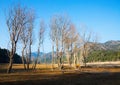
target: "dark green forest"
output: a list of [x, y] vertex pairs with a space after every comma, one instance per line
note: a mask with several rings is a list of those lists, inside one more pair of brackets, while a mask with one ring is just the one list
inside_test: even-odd
[[94, 51], [90, 52], [87, 58], [87, 62], [94, 62], [98, 61], [102, 62], [107, 61], [116, 61], [120, 60], [120, 51], [106, 50], [96, 50], [98, 51]]
[[[106, 50], [96, 50], [98, 51], [93, 51], [89, 53], [87, 59], [86, 57], [88, 63], [89, 62], [97, 62], [100, 61], [98, 62], [111, 61], [119, 61], [120, 59], [120, 51]], [[9, 50], [5, 49], [1, 49], [0, 47], [0, 63], [9, 63], [9, 59], [8, 54], [9, 54]], [[17, 54], [15, 54], [14, 57], [14, 63], [22, 63], [22, 61], [21, 56], [20, 56]], [[47, 63], [51, 63], [52, 57], [50, 56], [52, 56], [50, 52], [49, 55], [46, 55], [46, 61]], [[44, 58], [42, 58], [41, 63], [44, 63]], [[65, 56], [63, 59], [64, 60], [66, 60]], [[54, 60], [57, 62], [57, 59]]]
[[[1, 49], [0, 47], [0, 63], [9, 63], [9, 59], [8, 54], [9, 54], [9, 50], [5, 49]], [[13, 63], [22, 63], [21, 57], [17, 54], [14, 55], [14, 59]]]
[[[120, 61], [120, 51], [116, 50], [93, 50], [95, 51], [91, 51], [86, 58], [86, 61], [89, 62], [99, 62], [112, 61]], [[49, 53], [49, 56], [47, 53], [46, 57], [46, 61], [47, 63], [51, 63], [52, 61], [52, 53]], [[62, 60], [65, 61], [67, 61], [65, 56], [63, 56]], [[44, 63], [44, 58], [42, 58], [41, 63]], [[57, 58], [55, 58], [55, 63], [57, 63]], [[78, 57], [80, 55], [79, 53]], [[72, 56], [72, 58], [73, 58], [73, 57]], [[72, 62], [73, 62], [73, 61], [72, 60]]]

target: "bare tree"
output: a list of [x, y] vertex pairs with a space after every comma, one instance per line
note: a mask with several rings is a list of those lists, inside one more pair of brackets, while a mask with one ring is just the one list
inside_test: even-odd
[[55, 22], [54, 20], [56, 19], [52, 18], [50, 22], [51, 22], [50, 25], [50, 31], [49, 35], [52, 42], [52, 70], [54, 67], [54, 62], [55, 64], [54, 59], [55, 55], [54, 57], [55, 54], [54, 53], [54, 46], [56, 35], [55, 37], [56, 33], [56, 29]]
[[26, 28], [24, 28], [21, 33], [20, 37], [22, 44], [23, 42], [22, 55], [22, 60], [24, 67], [25, 71], [26, 70], [25, 59], [25, 51], [28, 44], [28, 38], [29, 40], [28, 35], [29, 37], [28, 33], [28, 29]]
[[[45, 24], [43, 20], [42, 21], [41, 19], [40, 24], [39, 37], [38, 52], [37, 57], [37, 59], [36, 57], [33, 67], [34, 70], [36, 67], [36, 65], [38, 61], [38, 57], [40, 56], [40, 48], [43, 43], [44, 39], [45, 26]], [[46, 59], [45, 58], [45, 60], [46, 60]]]
[[[67, 57], [68, 63], [71, 66], [72, 63], [72, 59], [74, 60], [74, 63], [75, 63], [75, 59], [76, 59], [76, 53], [77, 53], [77, 45], [76, 43], [78, 39], [78, 34], [77, 34], [75, 26], [72, 23], [67, 31], [67, 33], [65, 38], [65, 46], [66, 46], [66, 57]], [[74, 58], [73, 58], [74, 57]]]
[[26, 18], [26, 9], [25, 8], [20, 6], [21, 5], [17, 5], [15, 6], [14, 6], [9, 9], [6, 18], [7, 16], [6, 20], [7, 26], [9, 31], [11, 44], [11, 49], [9, 57], [10, 59], [8, 68], [7, 73], [10, 73], [12, 69], [12, 66], [15, 52], [16, 52], [17, 43], [19, 39], [20, 34], [22, 30], [23, 29], [25, 24], [27, 23]]
[[60, 66], [62, 63], [61, 69], [64, 63], [64, 61], [62, 61], [62, 59], [65, 54], [65, 42], [63, 41], [65, 41], [68, 30], [70, 27], [71, 23], [69, 19], [65, 16], [62, 16], [60, 20], [61, 24], [59, 25], [61, 26], [60, 29], [61, 43], [61, 50], [60, 55], [61, 53], [60, 62]]
[[83, 58], [83, 62], [86, 67], [86, 61], [87, 63], [86, 59], [88, 56], [88, 54], [91, 49], [95, 44], [97, 41], [97, 35], [93, 35], [96, 33], [93, 33], [87, 29], [85, 28], [86, 29], [82, 29], [84, 30], [80, 32], [82, 32], [81, 35], [82, 41], [82, 45], [80, 49], [81, 49], [81, 54]]
[[26, 69], [25, 60], [29, 61], [28, 60], [28, 57], [26, 57], [24, 56], [27, 55], [25, 56], [29, 55], [27, 54], [28, 55], [24, 54], [26, 53], [26, 51], [30, 42], [29, 39], [30, 41], [31, 35], [32, 32], [31, 32], [33, 28], [34, 18], [34, 14], [31, 10], [26, 8], [26, 12], [25, 10], [24, 13], [25, 19], [24, 19], [26, 22], [26, 24], [24, 24], [23, 28], [20, 35], [20, 39], [22, 44], [23, 44], [22, 53], [22, 60], [24, 67], [24, 69]]
[[30, 21], [28, 33], [29, 34], [28, 39], [29, 37], [28, 44], [28, 52], [26, 51], [28, 53], [26, 63], [27, 61], [27, 68], [29, 71], [29, 65], [31, 62], [31, 46], [33, 43], [33, 32], [34, 24], [34, 20], [35, 16], [34, 18], [34, 13], [30, 13]]
[[64, 44], [65, 48], [66, 58], [69, 65], [70, 65], [70, 41], [69, 34], [70, 36], [69, 30], [65, 36]]
[[75, 69], [77, 68], [78, 63], [78, 59], [79, 55], [78, 57], [79, 49], [79, 43], [80, 45], [79, 41], [80, 42], [79, 38], [79, 34], [76, 34], [74, 38], [75, 39], [73, 43], [74, 44], [73, 49], [73, 54], [74, 60], [73, 58], [74, 62], [73, 60]]
[[[59, 26], [59, 22], [58, 22], [58, 16], [54, 16], [51, 18], [51, 22], [50, 25], [51, 25], [51, 31], [50, 31], [51, 33], [50, 33], [50, 36], [52, 40], [52, 44], [53, 44], [53, 42], [55, 42], [55, 46], [56, 46], [56, 56], [58, 58], [58, 53], [59, 53], [59, 40], [60, 40], [60, 36], [59, 36], [59, 27], [58, 27]], [[52, 53], [53, 54], [52, 57], [55, 55], [53, 53], [54, 51], [52, 50]], [[54, 46], [52, 45], [52, 46]]]
[[[51, 29], [50, 33], [51, 31], [50, 36], [52, 40], [52, 44], [53, 44], [54, 41], [56, 48], [56, 55], [58, 63], [58, 68], [59, 66], [59, 55], [60, 45], [60, 41], [59, 43], [60, 39], [60, 35], [59, 22], [59, 16], [58, 15], [54, 16], [51, 18], [51, 24], [50, 22], [51, 26]], [[52, 55], [53, 53], [52, 57], [54, 57], [54, 51], [52, 51]], [[52, 46], [53, 46], [54, 45], [52, 45]], [[52, 49], [53, 49], [53, 48], [52, 47]]]
[[70, 23], [70, 20], [65, 16], [59, 15], [55, 15], [57, 16], [52, 17], [51, 27], [51, 31], [52, 35], [51, 34], [52, 40], [53, 41], [54, 41], [56, 45], [56, 54], [58, 62], [58, 66], [61, 70], [62, 66], [62, 60], [64, 53], [64, 49], [65, 51], [64, 46], [64, 41], [66, 33], [66, 31], [69, 27]]

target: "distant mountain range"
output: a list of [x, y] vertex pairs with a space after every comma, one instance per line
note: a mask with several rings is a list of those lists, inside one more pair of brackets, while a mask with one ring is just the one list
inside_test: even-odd
[[94, 46], [95, 50], [111, 50], [116, 51], [120, 50], [120, 40], [116, 41], [113, 40], [109, 41], [108, 41], [104, 43], [100, 43], [96, 44], [95, 48]]
[[[109, 50], [116, 51], [120, 51], [120, 40], [116, 40], [118, 41], [110, 40], [112, 41], [108, 41], [104, 43], [98, 43], [94, 46], [94, 50]], [[52, 59], [52, 52], [46, 53], [40, 52], [40, 57], [38, 59], [39, 61], [44, 63], [45, 61], [45, 57], [48, 64], [49, 63], [50, 63]], [[8, 50], [6, 49], [4, 49], [0, 48], [0, 63], [8, 63], [9, 61], [9, 57], [7, 55]], [[22, 63], [22, 60], [20, 56], [16, 54], [15, 55], [14, 63]], [[38, 53], [36, 52], [32, 52], [31, 54], [33, 59], [37, 57]], [[56, 53], [55, 51], [54, 53]]]
[[[119, 51], [120, 49], [120, 40], [116, 41], [112, 40], [110, 41], [108, 41], [104, 43], [98, 43], [94, 46], [94, 50], [108, 50]], [[44, 63], [45, 56], [48, 63], [48, 61], [51, 62], [52, 58], [52, 52], [46, 53], [40, 52], [40, 57], [39, 57], [42, 63], [43, 61]], [[35, 57], [37, 57], [37, 52], [32, 52], [32, 56]], [[55, 52], [54, 51], [54, 53], [55, 53]]]
[[[33, 52], [32, 51], [31, 56], [37, 57], [38, 56], [38, 52]], [[44, 53], [42, 52], [40, 52], [40, 57], [42, 57]]]
[[[40, 52], [40, 54], [38, 58], [38, 60], [40, 63], [44, 63], [45, 61], [45, 57], [48, 64], [49, 63], [50, 63], [52, 59], [52, 52], [46, 53]], [[36, 58], [38, 56], [38, 52], [32, 52], [31, 54], [32, 58]]]

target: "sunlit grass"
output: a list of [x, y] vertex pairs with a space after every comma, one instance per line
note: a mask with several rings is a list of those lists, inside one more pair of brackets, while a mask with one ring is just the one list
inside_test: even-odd
[[[106, 68], [100, 67], [102, 68], [93, 67], [81, 68], [81, 70], [75, 70], [74, 68], [67, 70], [69, 69], [64, 69], [64, 72], [58, 69], [57, 68], [57, 64], [54, 65], [54, 69], [55, 67], [56, 69], [52, 70], [52, 65], [50, 64], [37, 64], [36, 70], [25, 71], [23, 67], [23, 64], [13, 64], [13, 72], [9, 74], [6, 73], [6, 70], [8, 65], [6, 64], [0, 64], [0, 80], [0, 85], [4, 84], [4, 85], [8, 84], [7, 85], [11, 84], [18, 85], [24, 85], [29, 84], [31, 85], [32, 83], [36, 85], [36, 84], [47, 85], [48, 83], [52, 83], [50, 85], [54, 84], [55, 85], [68, 85], [66, 84], [74, 85], [78, 84], [79, 85], [89, 85], [89, 82], [91, 82], [91, 85], [95, 83], [98, 85], [101, 85], [105, 83], [108, 85], [109, 82], [115, 81], [115, 83], [114, 84], [110, 83], [110, 85], [119, 85], [119, 76], [120, 68], [110, 67], [111, 68]], [[99, 84], [99, 82], [104, 81], [105, 79], [105, 82], [102, 82], [102, 84]], [[1, 72], [1, 71], [3, 68], [5, 72]], [[68, 66], [66, 63], [65, 67], [67, 68]], [[30, 69], [32, 66], [32, 64], [30, 64]], [[84, 84], [79, 84], [82, 82]], [[88, 83], [86, 82], [87, 80], [88, 82]], [[106, 79], [107, 77], [107, 81]]]

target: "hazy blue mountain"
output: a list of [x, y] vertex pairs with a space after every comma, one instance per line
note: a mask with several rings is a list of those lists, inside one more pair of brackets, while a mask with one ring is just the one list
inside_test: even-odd
[[[40, 52], [40, 56], [38, 57], [38, 61], [42, 63], [46, 62], [45, 61], [45, 57], [47, 62], [47, 63], [51, 63], [52, 59], [52, 52], [46, 53]], [[32, 52], [31, 54], [33, 58], [36, 58], [38, 54], [37, 52]], [[56, 53], [55, 51], [54, 54]]]
[[120, 41], [118, 41], [120, 40], [116, 41], [110, 40], [112, 41], [108, 41], [103, 44], [105, 45], [107, 50], [120, 50]]
[[[97, 43], [94, 47], [95, 50], [116, 50], [114, 51], [119, 50], [120, 50], [120, 40], [117, 41], [111, 40], [109, 41], [108, 41], [104, 43]], [[43, 53], [46, 57], [51, 57], [52, 56], [52, 52], [46, 53], [40, 52], [40, 56], [43, 57]], [[32, 56], [36, 57], [37, 56], [37, 52], [32, 52]], [[56, 53], [55, 51], [54, 53]]]
[[112, 41], [108, 41], [104, 43], [99, 43], [95, 45], [97, 46], [93, 47], [97, 50], [112, 50], [116, 51], [120, 50], [120, 41], [119, 40], [117, 41], [110, 40]]
[[[37, 57], [38, 56], [38, 52], [33, 52], [32, 51], [31, 56]], [[42, 52], [40, 52], [40, 57], [42, 57], [44, 53]]]
[[[108, 41], [104, 43], [98, 43], [94, 46], [94, 50], [111, 50], [116, 51], [120, 50], [120, 41], [116, 41], [110, 40], [112, 41]], [[45, 56], [46, 58], [47, 63], [51, 63], [52, 57], [52, 52], [46, 53], [40, 52], [40, 55], [39, 60], [42, 62], [46, 61], [45, 60]], [[37, 52], [32, 52], [32, 56], [34, 57], [37, 57]], [[53, 53], [56, 54], [56, 52]]]

